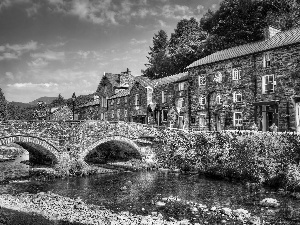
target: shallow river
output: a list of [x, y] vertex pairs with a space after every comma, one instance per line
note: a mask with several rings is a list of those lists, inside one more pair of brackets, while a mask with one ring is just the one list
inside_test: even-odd
[[[5, 185], [0, 185], [0, 193], [16, 193], [27, 192], [32, 193], [52, 191], [57, 194], [73, 198], [79, 197], [88, 203], [104, 206], [115, 211], [129, 211], [140, 214], [146, 214], [157, 210], [152, 202], [161, 197], [177, 196], [184, 201], [190, 201], [205, 204], [209, 207], [213, 206], [220, 207], [228, 207], [232, 209], [236, 209], [241, 208], [249, 210], [252, 215], [263, 216], [264, 218], [273, 217], [278, 217], [278, 220], [283, 220], [287, 208], [300, 209], [300, 201], [287, 197], [283, 197], [269, 190], [264, 189], [258, 193], [252, 193], [248, 191], [244, 185], [231, 183], [229, 182], [202, 178], [196, 175], [169, 174], [155, 171], [156, 172], [143, 172], [96, 175], [88, 177], [82, 177], [70, 178], [62, 180], [60, 179], [53, 181], [30, 181], [19, 183], [12, 183]], [[259, 201], [267, 197], [275, 198], [280, 202], [281, 206], [279, 209], [271, 210], [258, 206]], [[132, 181], [132, 186], [126, 190], [121, 190], [127, 181]], [[293, 225], [298, 223], [289, 223]]]

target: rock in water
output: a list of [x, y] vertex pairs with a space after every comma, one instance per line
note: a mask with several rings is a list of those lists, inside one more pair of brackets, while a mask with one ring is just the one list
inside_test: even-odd
[[279, 202], [275, 199], [271, 198], [266, 198], [260, 201], [260, 205], [266, 207], [275, 207], [273, 208], [278, 207], [280, 206]]

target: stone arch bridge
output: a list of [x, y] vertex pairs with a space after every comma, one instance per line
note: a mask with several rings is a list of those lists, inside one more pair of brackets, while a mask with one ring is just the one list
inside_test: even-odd
[[85, 160], [85, 157], [99, 146], [106, 143], [122, 143], [138, 153], [143, 160], [149, 162], [153, 161], [155, 155], [152, 148], [154, 139], [161, 133], [159, 129], [145, 125], [133, 123], [123, 123], [125, 122], [112, 123], [101, 121], [26, 121], [0, 121], [0, 145], [5, 145], [11, 143], [17, 143], [28, 151], [30, 155], [43, 156], [51, 160], [51, 164], [61, 163], [66, 159]]

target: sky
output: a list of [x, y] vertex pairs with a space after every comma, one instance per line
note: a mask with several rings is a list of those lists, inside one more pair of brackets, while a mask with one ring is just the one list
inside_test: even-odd
[[221, 0], [0, 0], [0, 86], [7, 100], [27, 103], [43, 96], [55, 97], [60, 94], [65, 98], [70, 98], [75, 91], [76, 96], [90, 94], [95, 92], [104, 72], [119, 73], [129, 68], [133, 75], [142, 75], [141, 70], [146, 69], [145, 65], [154, 34], [163, 29], [170, 36], [179, 21], [186, 18], [194, 17], [198, 20], [206, 13], [208, 9], [215, 10], [219, 7]]

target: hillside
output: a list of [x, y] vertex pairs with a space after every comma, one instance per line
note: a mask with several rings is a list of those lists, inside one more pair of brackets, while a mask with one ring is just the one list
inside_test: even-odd
[[32, 106], [31, 104], [27, 103], [20, 102], [16, 102], [12, 101], [13, 102], [9, 102], [9, 104], [17, 106], [21, 108], [26, 108]]
[[28, 104], [33, 105], [35, 105], [40, 101], [46, 102], [46, 104], [50, 104], [53, 100], [57, 99], [57, 97], [49, 97], [43, 96], [45, 97], [41, 97], [35, 100], [28, 103]]

